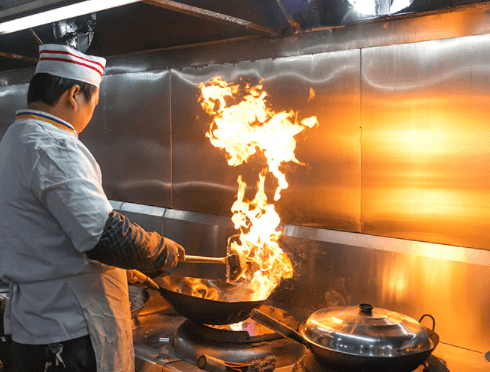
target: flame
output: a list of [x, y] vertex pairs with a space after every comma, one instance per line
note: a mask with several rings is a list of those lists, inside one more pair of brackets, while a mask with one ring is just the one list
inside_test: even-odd
[[220, 300], [221, 296], [219, 289], [211, 285], [204, 279], [198, 278], [186, 277], [178, 286], [172, 289], [175, 293], [181, 293], [190, 296], [216, 301]]
[[247, 332], [251, 336], [259, 336], [273, 333], [275, 332], [266, 327], [261, 324], [254, 321], [249, 318], [242, 322], [224, 325], [207, 325], [212, 328], [229, 331], [229, 330], [239, 332]]
[[230, 324], [229, 327], [231, 330], [236, 331], [241, 331], [243, 327], [243, 322], [239, 322], [239, 323]]
[[308, 100], [306, 101], [311, 101], [315, 96], [316, 95], [314, 90], [312, 90], [314, 89], [310, 87], [310, 91]]
[[246, 85], [242, 93], [239, 85], [229, 85], [217, 76], [207, 84], [200, 83], [201, 94], [200, 101], [204, 110], [214, 118], [206, 135], [213, 146], [226, 150], [227, 161], [230, 166], [237, 166], [247, 162], [251, 156], [261, 152], [265, 158], [267, 163], [259, 174], [256, 194], [253, 200], [245, 200], [246, 184], [240, 175], [237, 180], [239, 185], [237, 198], [231, 209], [233, 213], [232, 220], [236, 229], [240, 231], [239, 241], [231, 241], [230, 246], [231, 250], [243, 253], [247, 262], [247, 269], [241, 275], [240, 281], [246, 283], [254, 292], [253, 300], [266, 299], [283, 278], [292, 278], [293, 268], [289, 259], [283, 252], [278, 243], [280, 218], [275, 209], [273, 204], [269, 204], [265, 190], [265, 181], [268, 173], [275, 178], [277, 185], [274, 196], [274, 201], [280, 200], [281, 192], [289, 186], [280, 168], [284, 163], [291, 162], [302, 164], [295, 156], [296, 141], [294, 137], [305, 129], [319, 125], [315, 116], [298, 121], [295, 111], [285, 111], [277, 113], [267, 106], [265, 99], [267, 95], [261, 84], [254, 86]]

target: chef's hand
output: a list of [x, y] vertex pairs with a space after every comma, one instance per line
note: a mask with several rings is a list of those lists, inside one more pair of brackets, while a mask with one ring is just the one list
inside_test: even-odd
[[127, 281], [132, 284], [134, 284], [138, 282], [138, 278], [135, 276], [134, 271], [135, 270], [126, 270], [127, 277]]
[[163, 268], [168, 268], [175, 267], [179, 261], [184, 261], [185, 259], [185, 249], [173, 240], [166, 238], [164, 238], [167, 251], [167, 258], [166, 260]]

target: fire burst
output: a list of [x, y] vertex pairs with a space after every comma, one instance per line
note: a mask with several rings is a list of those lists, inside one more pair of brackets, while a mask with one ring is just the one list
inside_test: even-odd
[[265, 99], [267, 95], [260, 84], [255, 86], [246, 85], [242, 99], [237, 103], [236, 97], [240, 89], [240, 85], [229, 85], [224, 81], [217, 77], [206, 85], [200, 82], [201, 95], [200, 102], [204, 110], [214, 118], [206, 135], [214, 146], [226, 150], [229, 166], [238, 166], [245, 162], [253, 155], [259, 152], [265, 156], [267, 164], [260, 173], [257, 184], [258, 190], [253, 200], [249, 201], [244, 200], [246, 184], [239, 175], [238, 180], [239, 187], [237, 198], [232, 207], [234, 225], [240, 232], [239, 241], [231, 241], [231, 250], [243, 253], [247, 262], [247, 268], [239, 278], [255, 291], [253, 300], [266, 299], [283, 278], [292, 278], [293, 268], [289, 259], [278, 245], [280, 219], [273, 204], [268, 203], [265, 191], [265, 179], [269, 173], [278, 181], [274, 196], [275, 201], [280, 199], [282, 190], [288, 187], [285, 175], [281, 172], [280, 167], [283, 163], [290, 162], [301, 164], [294, 155], [296, 144], [295, 136], [307, 128], [311, 128], [319, 124], [315, 116], [298, 121], [296, 112], [292, 111], [275, 112], [267, 106]]

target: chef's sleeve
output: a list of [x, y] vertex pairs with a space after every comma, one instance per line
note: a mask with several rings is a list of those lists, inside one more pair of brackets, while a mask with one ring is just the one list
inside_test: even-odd
[[113, 210], [109, 215], [107, 220], [101, 237], [94, 249], [86, 252], [87, 256], [91, 259], [96, 260], [105, 264], [127, 269], [136, 269], [144, 271], [151, 271], [157, 269], [172, 267], [177, 264], [179, 254], [184, 254], [184, 249], [172, 240], [163, 237], [159, 234], [155, 232], [148, 232], [136, 224], [130, 222], [128, 218]]

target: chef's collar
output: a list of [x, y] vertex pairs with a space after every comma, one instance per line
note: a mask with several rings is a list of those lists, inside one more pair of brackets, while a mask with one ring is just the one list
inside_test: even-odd
[[16, 113], [16, 119], [22, 119], [29, 118], [38, 120], [46, 122], [71, 133], [76, 137], [78, 137], [78, 134], [74, 127], [69, 123], [55, 116], [48, 113], [42, 111], [32, 110], [18, 110]]

